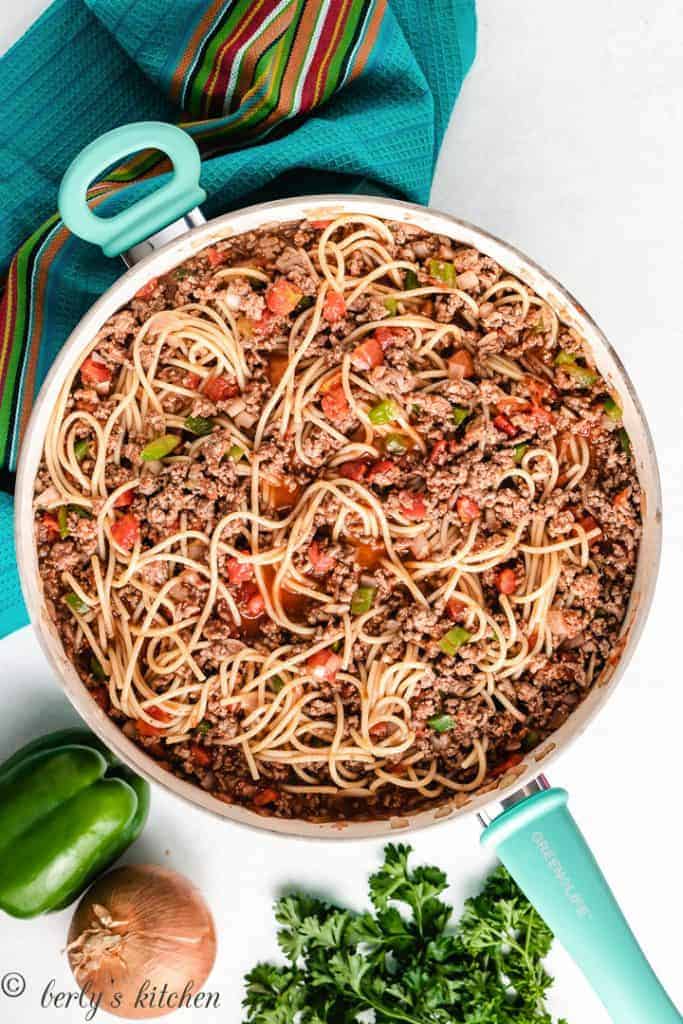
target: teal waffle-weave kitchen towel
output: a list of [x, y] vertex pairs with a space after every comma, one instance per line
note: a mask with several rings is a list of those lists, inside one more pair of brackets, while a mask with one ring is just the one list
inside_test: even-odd
[[[382, 190], [417, 202], [427, 202], [439, 148], [454, 101], [474, 56], [476, 31], [473, 0], [57, 0], [0, 61], [0, 91], [4, 105], [0, 138], [2, 175], [0, 181], [0, 270], [5, 276], [0, 314], [0, 461], [3, 489], [0, 493], [0, 636], [27, 622], [15, 564], [11, 489], [21, 438], [34, 398], [57, 351], [82, 314], [121, 272], [121, 264], [69, 235], [54, 212], [60, 177], [78, 151], [99, 134], [126, 122], [156, 119], [179, 123], [196, 139], [202, 153], [202, 184], [209, 196], [203, 208], [208, 217], [263, 199], [313, 192]], [[108, 214], [157, 185], [166, 168], [158, 153], [145, 153], [112, 170], [90, 192]]]

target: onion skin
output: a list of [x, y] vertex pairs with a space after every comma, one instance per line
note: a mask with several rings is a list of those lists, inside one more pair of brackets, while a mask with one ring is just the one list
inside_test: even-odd
[[200, 892], [191, 882], [175, 871], [155, 865], [135, 865], [117, 868], [100, 878], [82, 898], [74, 914], [68, 936], [67, 954], [76, 982], [90, 995], [101, 996], [101, 1009], [127, 1019], [143, 1019], [162, 1016], [172, 1012], [177, 1006], [148, 1005], [134, 1005], [142, 987], [147, 981], [146, 992], [165, 990], [179, 997], [190, 982], [193, 996], [202, 988], [213, 966], [216, 953], [216, 936], [212, 916]]

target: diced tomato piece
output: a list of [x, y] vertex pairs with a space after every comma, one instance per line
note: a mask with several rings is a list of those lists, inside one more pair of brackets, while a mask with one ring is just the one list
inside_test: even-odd
[[265, 611], [265, 601], [263, 596], [255, 582], [247, 581], [241, 587], [239, 601], [243, 615], [247, 618], [253, 619], [261, 617]]
[[579, 525], [588, 533], [597, 529], [599, 533], [589, 541], [589, 547], [599, 543], [602, 533], [601, 529], [594, 517], [590, 515], [587, 515], [578, 520]]
[[316, 680], [321, 681], [334, 682], [338, 671], [342, 665], [342, 658], [330, 649], [325, 649], [317, 652], [310, 657], [307, 661], [307, 665], [313, 676]]
[[158, 278], [154, 277], [149, 281], [140, 289], [135, 294], [135, 298], [143, 300], [146, 300], [152, 297], [157, 287], [158, 282]]
[[371, 481], [377, 477], [385, 474], [391, 471], [396, 464], [391, 460], [386, 459], [375, 461], [368, 471], [367, 476], [368, 481]]
[[274, 803], [278, 798], [278, 791], [273, 788], [266, 788], [256, 793], [253, 799], [253, 804], [256, 806], [263, 806]]
[[343, 294], [330, 289], [326, 295], [323, 310], [323, 316], [328, 322], [335, 323], [342, 319], [346, 313], [346, 307]]
[[475, 500], [465, 496], [460, 496], [456, 502], [456, 510], [460, 519], [464, 523], [469, 523], [480, 517], [480, 509]]
[[511, 414], [531, 410], [531, 405], [523, 399], [512, 396], [506, 396], [496, 401], [496, 408], [499, 413]]
[[449, 376], [456, 378], [471, 378], [474, 374], [474, 365], [472, 357], [467, 349], [462, 348], [456, 351], [448, 360]]
[[220, 265], [224, 263], [228, 255], [226, 251], [220, 251], [215, 247], [211, 247], [205, 251], [205, 255], [209, 264], [212, 268]]
[[112, 372], [107, 365], [94, 359], [93, 356], [88, 356], [81, 365], [80, 370], [81, 379], [85, 385], [96, 385], [108, 382], [112, 379]]
[[43, 513], [41, 520], [42, 524], [50, 533], [55, 534], [58, 538], [61, 534], [60, 527], [56, 516], [50, 513]]
[[350, 408], [343, 387], [339, 386], [330, 391], [322, 397], [321, 404], [323, 410], [328, 419], [332, 421], [338, 421], [343, 419], [348, 415]]
[[220, 375], [209, 380], [205, 385], [203, 389], [203, 394], [211, 401], [216, 402], [220, 402], [236, 396], [241, 392], [235, 378], [228, 375]]
[[368, 467], [365, 461], [359, 459], [357, 460], [351, 460], [341, 464], [338, 468], [341, 475], [347, 478], [358, 482], [364, 479], [368, 471]]
[[454, 621], [460, 621], [466, 612], [467, 607], [463, 602], [456, 598], [451, 598], [447, 603], [447, 609], [449, 614]]
[[498, 430], [504, 433], [509, 437], [514, 437], [518, 433], [518, 429], [505, 414], [499, 414], [493, 418], [493, 424], [496, 428]]
[[252, 322], [252, 330], [255, 337], [260, 338], [266, 337], [273, 333], [275, 327], [279, 321], [279, 317], [275, 314], [268, 310], [265, 310], [260, 319]]
[[191, 390], [197, 390], [201, 382], [201, 378], [199, 375], [192, 372], [187, 372], [182, 379], [182, 386]]
[[196, 743], [190, 743], [190, 750], [192, 761], [197, 765], [201, 767], [207, 767], [211, 765], [212, 759], [210, 752], [204, 747]]
[[136, 491], [132, 488], [122, 492], [115, 501], [113, 507], [116, 508], [121, 508], [130, 506], [134, 499]]
[[383, 350], [381, 345], [375, 336], [371, 336], [355, 348], [351, 356], [351, 361], [354, 368], [361, 370], [369, 370], [382, 364], [384, 360]]
[[323, 574], [329, 572], [336, 564], [336, 558], [319, 545], [317, 541], [312, 541], [308, 550], [308, 556], [315, 574]]
[[342, 387], [342, 377], [341, 372], [337, 372], [326, 378], [319, 386], [319, 393], [322, 395], [327, 394]]
[[620, 508], [624, 506], [628, 503], [629, 492], [629, 488], [624, 488], [615, 495], [612, 503], [615, 508]]
[[246, 617], [253, 618], [258, 618], [265, 612], [265, 602], [263, 597], [260, 593], [254, 595], [246, 602], [244, 613]]
[[230, 584], [239, 584], [252, 579], [253, 575], [253, 570], [251, 564], [247, 562], [243, 562], [233, 557], [229, 557], [225, 563], [225, 567]]
[[444, 439], [440, 439], [433, 446], [430, 456], [430, 462], [433, 464], [438, 463], [441, 458], [446, 454], [448, 447], [448, 442]]
[[420, 521], [424, 519], [426, 515], [426, 508], [424, 500], [421, 494], [413, 494], [409, 492], [405, 492], [401, 495], [400, 502], [400, 510], [404, 517], [412, 521]]
[[[159, 736], [165, 734], [165, 730], [154, 726], [145, 720], [139, 719], [136, 722], [136, 729], [139, 734], [147, 736]], [[149, 716], [162, 723], [167, 723], [171, 721], [171, 716], [165, 711], [155, 705], [152, 705], [146, 709]]]
[[534, 378], [525, 378], [524, 382], [534, 404], [541, 405], [543, 401], [552, 401], [557, 397], [557, 393], [555, 389], [550, 383], [537, 380]]
[[152, 717], [159, 721], [166, 723], [171, 722], [172, 716], [162, 708], [161, 708], [156, 705], [152, 705], [147, 708], [147, 713]]
[[131, 550], [140, 538], [140, 523], [137, 517], [131, 513], [126, 513], [112, 524], [111, 533], [114, 540], [120, 547], [126, 550]]
[[165, 730], [156, 727], [147, 722], [146, 720], [138, 719], [136, 722], [136, 730], [140, 735], [147, 736], [159, 736], [164, 734]]
[[509, 595], [515, 592], [517, 585], [516, 575], [512, 568], [504, 568], [498, 575], [496, 579], [496, 585], [499, 592], [505, 595]]
[[385, 738], [388, 732], [388, 725], [384, 722], [379, 722], [370, 727], [369, 734], [373, 739], [381, 739]]
[[533, 404], [530, 410], [531, 414], [538, 423], [544, 423], [551, 424], [555, 422], [555, 414], [550, 410], [541, 405]]
[[374, 336], [384, 351], [393, 342], [404, 343], [408, 340], [411, 334], [410, 329], [394, 326], [380, 326], [374, 332]]
[[496, 778], [502, 775], [511, 768], [521, 763], [523, 759], [523, 755], [517, 751], [508, 756], [505, 760], [491, 770], [489, 774], [490, 778]]
[[272, 313], [282, 316], [287, 315], [295, 309], [303, 296], [303, 292], [286, 278], [281, 277], [271, 285], [267, 289], [265, 297], [267, 307]]
[[332, 222], [331, 218], [330, 220], [314, 220], [308, 221], [311, 227], [317, 230], [323, 230], [329, 226]]

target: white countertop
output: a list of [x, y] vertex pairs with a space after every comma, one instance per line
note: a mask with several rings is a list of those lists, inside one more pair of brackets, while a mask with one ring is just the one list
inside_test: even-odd
[[[680, 894], [681, 664], [676, 662], [680, 626], [683, 549], [681, 262], [683, 223], [680, 111], [683, 107], [683, 8], [673, 4], [650, 7], [635, 0], [576, 0], [570, 5], [537, 0], [481, 0], [478, 62], [465, 86], [441, 156], [432, 204], [478, 224], [518, 245], [559, 278], [594, 315], [620, 353], [638, 389], [653, 430], [664, 484], [665, 544], [659, 584], [648, 627], [622, 686], [586, 735], [555, 764], [551, 781], [569, 788], [572, 807], [639, 938], [678, 1005], [683, 1007], [683, 978], [680, 967]], [[199, 883], [209, 900], [219, 929], [219, 955], [207, 988], [220, 993], [221, 1011], [179, 1011], [178, 1022], [239, 1021], [242, 974], [258, 960], [277, 956], [271, 904], [285, 886], [302, 886], [358, 908], [364, 904], [367, 875], [380, 858], [380, 842], [311, 844], [243, 831], [202, 814], [155, 790], [150, 823], [128, 859], [173, 865]], [[41, 1010], [39, 994], [52, 977], [60, 989], [74, 988], [63, 951], [69, 911], [28, 922], [0, 920], [0, 973], [17, 970], [27, 977], [27, 993], [13, 1001], [0, 995], [0, 1019], [7, 1024], [84, 1020], [83, 1009]], [[75, 720], [28, 628], [0, 642], [1, 683], [0, 761], [23, 741]], [[448, 870], [455, 905], [478, 886], [492, 860], [478, 848], [478, 825], [469, 817], [412, 837], [417, 857]], [[550, 969], [558, 976], [551, 1007], [573, 1024], [601, 1024], [608, 1017], [564, 951], [555, 949]], [[25, 0], [0, 14], [1, 53], [46, 5], [43, 0]]]

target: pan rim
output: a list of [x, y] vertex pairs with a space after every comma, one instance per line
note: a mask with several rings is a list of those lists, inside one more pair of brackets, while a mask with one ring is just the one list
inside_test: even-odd
[[[17, 559], [21, 583], [32, 624], [62, 689], [81, 717], [123, 761], [144, 777], [212, 815], [261, 832], [328, 840], [390, 837], [444, 823], [504, 799], [538, 775], [595, 719], [625, 672], [645, 624], [654, 591], [661, 552], [661, 487], [655, 450], [645, 414], [629, 376], [614, 348], [587, 311], [557, 279], [516, 247], [481, 228], [433, 208], [381, 197], [332, 194], [298, 197], [249, 206], [207, 221], [161, 247], [130, 268], [93, 304], [65, 341], [36, 399], [22, 443], [17, 476], [15, 523]], [[566, 721], [514, 771], [498, 780], [493, 788], [467, 795], [466, 803], [454, 796], [410, 813], [380, 819], [329, 821], [278, 818], [255, 812], [237, 804], [225, 804], [199, 787], [165, 770], [124, 735], [120, 729], [92, 700], [63, 651], [43, 603], [33, 534], [32, 503], [34, 481], [51, 409], [65, 375], [93, 342], [97, 329], [150, 279], [169, 270], [218, 239], [260, 227], [308, 217], [319, 219], [337, 212], [373, 213], [385, 219], [407, 220], [474, 246], [537, 290], [539, 284], [556, 299], [552, 304], [561, 318], [577, 325], [602, 370], [601, 361], [607, 366], [607, 380], [618, 381], [617, 389], [624, 402], [624, 414], [637, 458], [639, 478], [647, 477], [646, 504], [636, 578], [617, 659], [604, 683], [597, 683]], [[647, 568], [643, 565], [647, 523]]]

